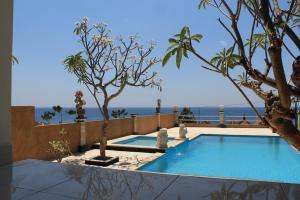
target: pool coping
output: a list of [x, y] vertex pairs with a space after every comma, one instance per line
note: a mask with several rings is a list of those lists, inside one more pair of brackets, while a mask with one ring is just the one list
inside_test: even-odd
[[[130, 136], [126, 136], [114, 139], [108, 141], [106, 148], [108, 150], [126, 151], [135, 152], [155, 153], [165, 153], [166, 151], [166, 149], [174, 147], [182, 143], [188, 139], [189, 138], [180, 139], [182, 138], [175, 137], [171, 137], [175, 139], [173, 140], [168, 141], [168, 148], [160, 148], [148, 146], [136, 145], [119, 144], [115, 144], [116, 142], [125, 141], [123, 140], [133, 139], [133, 138], [142, 136], [145, 137], [150, 137], [152, 138], [156, 136], [148, 135], [128, 135]], [[97, 143], [92, 146], [94, 148], [99, 148], [100, 144], [98, 143]]]

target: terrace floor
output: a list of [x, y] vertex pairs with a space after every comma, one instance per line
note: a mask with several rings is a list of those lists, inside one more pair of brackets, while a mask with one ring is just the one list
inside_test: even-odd
[[[157, 158], [163, 154], [161, 153], [149, 153], [137, 152], [123, 151], [107, 150], [106, 152], [107, 156], [119, 156], [120, 162], [119, 162], [108, 167], [116, 170], [117, 169], [134, 170], [147, 163]], [[188, 127], [187, 139], [192, 139], [202, 134], [213, 134], [236, 135], [249, 135], [272, 136], [279, 136], [275, 133], [272, 133], [271, 129], [265, 128], [210, 128], [192, 127]], [[83, 153], [77, 153], [64, 159], [63, 162], [65, 163], [69, 163], [83, 165], [85, 160], [99, 155], [99, 150], [95, 149], [93, 150], [87, 151]], [[170, 137], [177, 138], [179, 134], [179, 127], [176, 127], [168, 129], [168, 136]], [[123, 140], [131, 138], [137, 135], [131, 135], [127, 136], [108, 141], [108, 145], [114, 142]], [[171, 147], [179, 144], [185, 140], [176, 140], [167, 144]], [[144, 136], [157, 136], [158, 132], [154, 132], [146, 135]]]
[[16, 200], [20, 199], [27, 200], [46, 200], [53, 199], [57, 200], [80, 199], [96, 199], [137, 200], [141, 199], [145, 200], [149, 200], [186, 199], [190, 200], [213, 199], [248, 199], [263, 200], [284, 199], [296, 200], [300, 199], [300, 185], [292, 184], [287, 184], [241, 180], [222, 179], [173, 175], [111, 169], [98, 167], [85, 166], [65, 164], [36, 160], [25, 160], [14, 163], [12, 166], [1, 167], [0, 172], [0, 193], [2, 188], [5, 175], [6, 172], [12, 169], [13, 178], [11, 187], [12, 191], [12, 199]]

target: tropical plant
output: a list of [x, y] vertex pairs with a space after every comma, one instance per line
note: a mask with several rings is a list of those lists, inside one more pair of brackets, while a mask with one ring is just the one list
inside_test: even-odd
[[52, 108], [54, 112], [60, 115], [60, 119], [59, 123], [62, 123], [63, 122], [63, 118], [62, 107], [59, 105], [55, 106], [52, 107]]
[[178, 118], [181, 123], [194, 123], [196, 122], [196, 118], [195, 118], [194, 114], [189, 107], [184, 107], [181, 112]]
[[75, 99], [74, 101], [76, 105], [76, 111], [77, 115], [76, 119], [80, 121], [86, 119], [85, 114], [85, 108], [84, 110], [83, 106], [86, 105], [86, 101], [83, 98], [83, 92], [81, 91], [76, 91], [75, 95]]
[[63, 129], [62, 128], [59, 132], [59, 140], [57, 140], [49, 141], [49, 147], [48, 152], [53, 153], [55, 157], [59, 163], [61, 162], [63, 158], [67, 156], [72, 155], [69, 144], [70, 144], [67, 138], [67, 132]]
[[[243, 96], [263, 122], [271, 127], [281, 136], [300, 151], [300, 133], [293, 123], [292, 120], [296, 113], [291, 108], [293, 98], [300, 99], [300, 58], [299, 54], [300, 44], [299, 32], [300, 18], [300, 0], [279, 1], [275, 0], [239, 0], [235, 1], [219, 0], [200, 0], [199, 8], [204, 9], [210, 6], [216, 9], [223, 17], [217, 20], [231, 38], [232, 44], [230, 48], [223, 50], [210, 60], [206, 58], [201, 54], [201, 50], [196, 50], [195, 43], [200, 43], [203, 37], [199, 34], [192, 35], [188, 26], [183, 27], [180, 33], [169, 39], [170, 45], [163, 60], [164, 66], [172, 56], [176, 56], [176, 64], [179, 69], [181, 63], [182, 57], [188, 58], [188, 55], [193, 55], [204, 64], [204, 68], [222, 75], [230, 81]], [[242, 87], [250, 89], [265, 102], [265, 117], [260, 116], [251, 100], [244, 91]], [[288, 68], [292, 68], [291, 81], [287, 81], [288, 77], [286, 75]], [[238, 72], [243, 71], [235, 79], [235, 73], [231, 72], [239, 66]], [[243, 22], [243, 29], [240, 24], [241, 15], [248, 19]], [[254, 61], [254, 57], [262, 61], [258, 67]], [[290, 67], [289, 61], [294, 61]]]
[[68, 115], [75, 115], [77, 113], [76, 110], [71, 109], [66, 112]]
[[41, 117], [43, 120], [45, 124], [49, 124], [51, 119], [53, 118], [54, 115], [55, 117], [55, 113], [50, 111], [48, 111], [44, 112], [41, 116]]
[[136, 87], [156, 87], [160, 88], [160, 81], [156, 80], [157, 73], [152, 72], [152, 67], [161, 60], [160, 59], [154, 58], [148, 58], [155, 46], [152, 44], [147, 48], [140, 44], [135, 36], [130, 36], [128, 40], [124, 39], [120, 37], [113, 41], [110, 36], [111, 32], [104, 23], [99, 24], [89, 25], [89, 20], [85, 17], [82, 22], [78, 22], [74, 30], [75, 35], [79, 37], [79, 42], [83, 49], [79, 52], [69, 56], [64, 60], [64, 64], [67, 71], [77, 77], [79, 82], [85, 85], [88, 90], [94, 98], [100, 112], [103, 118], [103, 124], [100, 139], [100, 157], [105, 159], [105, 153], [109, 120], [110, 117], [108, 109], [109, 103], [123, 92], [125, 88], [129, 86]]
[[128, 111], [127, 113], [126, 109], [119, 109], [115, 110], [112, 110], [112, 111], [111, 115], [115, 118], [124, 118], [128, 115]]

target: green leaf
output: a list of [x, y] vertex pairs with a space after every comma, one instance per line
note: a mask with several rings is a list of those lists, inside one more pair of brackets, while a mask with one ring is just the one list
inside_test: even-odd
[[16, 58], [18, 57], [12, 56], [12, 64], [19, 64], [19, 60]]
[[174, 44], [178, 44], [178, 41], [176, 39], [172, 38], [171, 37], [168, 41], [170, 42], [168, 43]]
[[178, 43], [174, 43], [168, 47], [167, 50], [168, 51], [172, 49], [176, 46], [178, 46]]
[[203, 7], [205, 10], [207, 6], [208, 6], [211, 1], [212, 0], [201, 0], [199, 4], [198, 5], [198, 9], [201, 9]]
[[196, 34], [192, 36], [191, 39], [192, 40], [199, 42], [200, 42], [203, 37], [201, 34]]
[[180, 41], [183, 41], [185, 37], [186, 32], [186, 30], [187, 32], [186, 27], [183, 27], [180, 34]]
[[164, 67], [166, 65], [169, 60], [172, 56], [172, 51], [171, 51], [167, 53], [163, 59], [162, 64]]
[[215, 63], [220, 59], [218, 58], [220, 57], [216, 56], [212, 58], [210, 62], [214, 64]]
[[182, 56], [182, 47], [178, 47], [180, 48], [177, 48], [176, 63], [178, 70], [180, 67]]
[[183, 48], [183, 53], [184, 57], [188, 58], [188, 56], [186, 48]]

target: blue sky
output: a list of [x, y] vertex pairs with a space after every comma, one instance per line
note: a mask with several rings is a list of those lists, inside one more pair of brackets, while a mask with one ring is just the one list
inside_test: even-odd
[[[80, 21], [84, 16], [88, 16], [91, 23], [106, 22], [112, 30], [112, 36], [122, 35], [126, 36], [138, 34], [142, 42], [146, 43], [153, 40], [158, 43], [152, 55], [161, 57], [168, 46], [167, 39], [178, 32], [184, 25], [188, 25], [193, 33], [200, 33], [204, 35], [203, 41], [199, 47], [199, 52], [206, 57], [210, 58], [225, 46], [229, 47], [230, 39], [217, 22], [218, 15], [214, 10], [201, 11], [197, 9], [198, 0], [187, 1], [177, 0], [154, 0], [150, 1], [142, 0], [111, 0], [107, 1], [103, 0], [15, 0], [14, 19], [14, 54], [19, 58], [20, 64], [13, 67], [13, 105], [34, 105], [38, 107], [52, 106], [58, 104], [64, 106], [73, 106], [74, 92], [79, 89], [83, 91], [89, 107], [95, 106], [94, 101], [84, 86], [77, 83], [75, 78], [64, 70], [62, 63], [65, 57], [80, 50], [80, 46], [72, 32], [76, 21]], [[221, 76], [205, 70], [200, 67], [201, 63], [192, 58], [184, 61], [180, 70], [176, 69], [174, 60], [170, 61], [163, 69], [159, 63], [155, 68], [163, 80], [162, 85], [163, 89], [161, 93], [154, 89], [128, 88], [116, 99], [111, 102], [111, 106], [129, 107], [142, 106], [155, 106], [157, 97], [162, 99], [162, 106], [216, 106], [220, 104], [229, 105], [243, 104], [245, 101], [229, 82]], [[241, 26], [247, 27], [248, 18], [244, 17], [241, 22]], [[261, 101], [255, 96], [249, 93], [255, 103]]]

